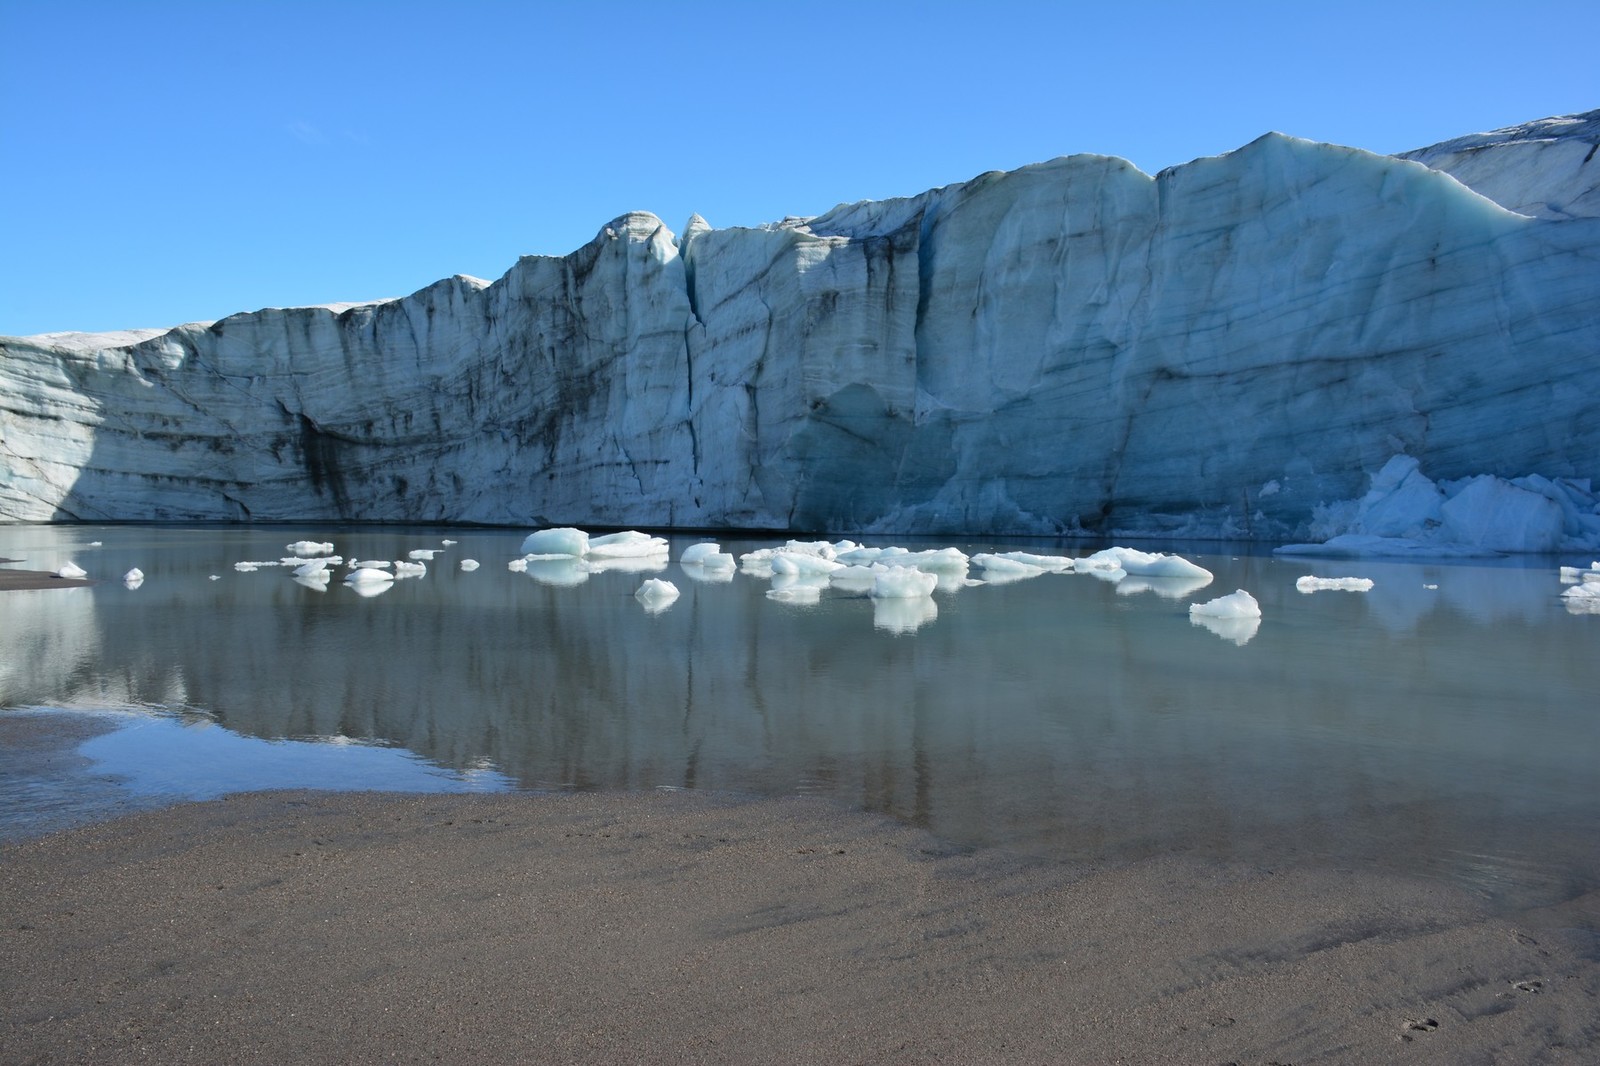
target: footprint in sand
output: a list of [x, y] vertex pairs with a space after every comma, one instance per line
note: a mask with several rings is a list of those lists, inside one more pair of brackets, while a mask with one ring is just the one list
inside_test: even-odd
[[1541, 992], [1543, 987], [1543, 980], [1535, 979], [1529, 979], [1520, 981], [1512, 982], [1512, 987], [1517, 990], [1525, 993], [1536, 994]]
[[1418, 1033], [1429, 1033], [1439, 1029], [1439, 1022], [1432, 1018], [1408, 1019], [1402, 1027], [1404, 1031], [1399, 1038], [1408, 1042], [1414, 1039], [1414, 1035]]

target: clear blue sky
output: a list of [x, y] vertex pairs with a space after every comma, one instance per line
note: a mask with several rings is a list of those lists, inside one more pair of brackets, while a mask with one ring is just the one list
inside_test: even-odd
[[1388, 153], [1544, 116], [1600, 107], [1592, 2], [1543, 2], [1137, 3], [898, 3], [350, 2], [0, 0], [0, 334], [161, 326], [275, 306], [399, 296], [456, 272], [496, 279], [522, 254], [567, 254], [625, 210], [652, 210], [676, 232], [696, 210], [719, 228], [819, 213], [841, 201], [896, 196], [1073, 152], [1122, 155], [1148, 172], [1238, 147], [1269, 129]]

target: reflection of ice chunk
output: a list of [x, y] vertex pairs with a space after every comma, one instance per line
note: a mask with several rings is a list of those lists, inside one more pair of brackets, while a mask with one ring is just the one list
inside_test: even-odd
[[1231, 594], [1204, 603], [1191, 605], [1189, 609], [1191, 617], [1228, 618], [1261, 618], [1261, 611], [1258, 603], [1247, 591], [1240, 589]]
[[879, 570], [872, 566], [862, 565], [848, 565], [834, 571], [828, 575], [831, 586], [845, 592], [864, 593], [869, 592]]
[[327, 561], [322, 559], [315, 559], [304, 563], [294, 568], [292, 572], [293, 576], [298, 577], [314, 578], [319, 573], [325, 574], [327, 570]]
[[680, 564], [681, 572], [692, 581], [704, 584], [727, 584], [733, 581], [736, 571], [733, 556], [724, 554], [718, 557], [727, 560], [727, 565], [711, 566], [696, 564]]
[[476, 571], [480, 565], [478, 561], [469, 558], [461, 560], [459, 566], [460, 570], [466, 572]]
[[86, 577], [88, 573], [70, 561], [66, 563], [55, 572], [56, 577], [66, 579], [80, 579]]
[[651, 536], [637, 531], [630, 530], [589, 539], [587, 557], [593, 559], [615, 559], [649, 557], [668, 553], [669, 545], [665, 539]]
[[938, 578], [936, 574], [924, 572], [914, 567], [894, 567], [876, 571], [870, 594], [875, 599], [929, 597], [938, 585]]
[[358, 595], [364, 598], [371, 598], [383, 594], [394, 587], [395, 583], [392, 579], [388, 581], [357, 583], [351, 584], [347, 582], [347, 586]]
[[609, 557], [597, 557], [591, 554], [584, 562], [590, 573], [616, 572], [633, 573], [643, 573], [665, 570], [670, 563], [666, 552], [635, 556]]
[[330, 542], [314, 542], [303, 540], [286, 545], [286, 549], [295, 555], [302, 557], [323, 554], [329, 554], [333, 552], [335, 546]]
[[819, 602], [822, 590], [820, 585], [803, 581], [797, 581], [791, 584], [777, 585], [766, 592], [766, 598], [779, 602], [795, 604], [814, 604]]
[[1296, 580], [1296, 589], [1300, 592], [1306, 594], [1327, 590], [1360, 591], [1370, 591], [1375, 584], [1371, 579], [1355, 577], [1328, 578], [1305, 575]]
[[1117, 595], [1131, 595], [1148, 591], [1167, 599], [1182, 599], [1209, 585], [1213, 579], [1208, 573], [1203, 576], [1180, 577], [1174, 576], [1128, 576], [1117, 584]]
[[635, 598], [651, 613], [658, 613], [667, 609], [680, 595], [679, 591], [671, 582], [656, 578], [645, 579], [635, 593]]
[[1568, 587], [1561, 595], [1563, 604], [1569, 613], [1580, 615], [1600, 615], [1600, 583], [1585, 583]]
[[129, 570], [123, 577], [123, 582], [126, 587], [130, 589], [137, 589], [142, 585], [145, 579], [145, 573], [136, 567]]
[[588, 580], [591, 572], [590, 566], [582, 559], [570, 558], [535, 560], [514, 560], [513, 563], [521, 563], [522, 567], [512, 567], [523, 571], [542, 584], [559, 587], [567, 587], [579, 585]]
[[1487, 558], [1498, 556], [1499, 552], [1485, 547], [1363, 534], [1341, 534], [1319, 544], [1295, 544], [1281, 546], [1273, 551], [1277, 555], [1337, 558], [1392, 558], [1396, 559]]
[[1222, 638], [1242, 647], [1250, 641], [1259, 629], [1260, 617], [1219, 617], [1203, 615], [1195, 615], [1191, 613], [1191, 623], [1202, 627]]
[[876, 628], [899, 634], [915, 632], [919, 628], [934, 621], [938, 614], [937, 605], [931, 597], [924, 596], [912, 598], [882, 598], [873, 600], [874, 624]]
[[582, 557], [587, 553], [589, 544], [588, 533], [575, 528], [563, 527], [539, 530], [527, 536], [523, 542], [520, 550], [523, 555], [552, 555]]
[[292, 579], [295, 583], [319, 592], [326, 592], [330, 578], [328, 571], [324, 569], [316, 572], [314, 576], [305, 576], [293, 575]]

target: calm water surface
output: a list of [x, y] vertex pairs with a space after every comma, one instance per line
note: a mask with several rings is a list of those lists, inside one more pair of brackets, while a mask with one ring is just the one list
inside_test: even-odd
[[[523, 532], [377, 528], [0, 527], [0, 554], [45, 570], [73, 559], [102, 585], [0, 595], [0, 707], [10, 719], [45, 708], [102, 714], [104, 732], [48, 759], [29, 747], [0, 752], [0, 834], [15, 837], [141, 804], [278, 786], [426, 789], [710, 789], [762, 794], [816, 792], [925, 827], [954, 841], [1074, 858], [1125, 858], [1166, 851], [1264, 862], [1370, 862], [1446, 879], [1513, 903], [1555, 900], [1600, 883], [1600, 619], [1563, 610], [1556, 567], [1588, 558], [1426, 565], [1216, 555], [1217, 545], [1185, 551], [1217, 576], [1199, 591], [1073, 574], [937, 591], [928, 607], [828, 594], [811, 607], [769, 601], [770, 580], [740, 574], [722, 583], [696, 580], [676, 563], [646, 572], [508, 571]], [[394, 559], [454, 537], [425, 575], [366, 599], [336, 581], [325, 591], [297, 584], [282, 567], [236, 573], [237, 560], [276, 560], [300, 538], [330, 541], [347, 557]], [[1217, 632], [1191, 623], [1186, 605], [1245, 587], [1265, 612], [1258, 630]], [[1303, 574], [1372, 577], [1372, 592], [1298, 594], [1293, 581]], [[667, 611], [651, 615], [632, 596], [644, 576], [667, 577], [683, 594]], [[966, 549], [1088, 554], [1079, 542], [942, 543]], [[119, 576], [135, 565], [148, 575], [141, 589], [124, 589]], [[724, 539], [736, 554], [773, 542]]]

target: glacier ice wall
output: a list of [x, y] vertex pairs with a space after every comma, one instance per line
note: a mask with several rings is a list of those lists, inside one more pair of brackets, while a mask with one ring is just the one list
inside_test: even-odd
[[646, 212], [623, 215], [568, 257], [525, 257], [493, 284], [458, 275], [396, 301], [254, 312], [164, 331], [3, 339], [0, 354], [0, 520], [398, 520], [942, 533], [1159, 532], [1286, 539], [1304, 534], [1319, 503], [1359, 496], [1391, 456], [1408, 454], [1434, 479], [1495, 475], [1600, 480], [1600, 219], [1594, 216], [1598, 112], [1391, 157], [1269, 134], [1233, 152], [1149, 175], [1116, 158], [1072, 156], [888, 201], [859, 203], [757, 229], [714, 229], [695, 216], [679, 237]]

